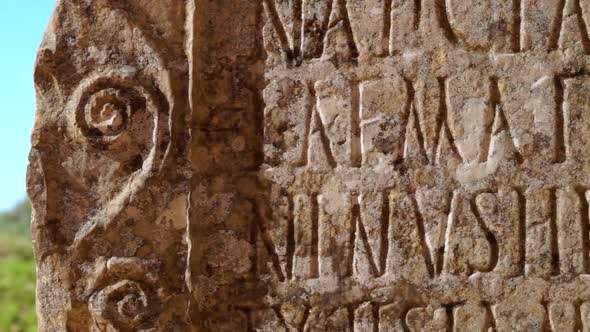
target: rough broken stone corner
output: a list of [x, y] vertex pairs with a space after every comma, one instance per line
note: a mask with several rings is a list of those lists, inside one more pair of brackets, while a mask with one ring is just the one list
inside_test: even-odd
[[35, 72], [38, 107], [30, 157], [28, 190], [34, 206], [33, 236], [38, 270], [37, 307], [40, 331], [515, 331], [590, 331], [590, 35], [590, 2], [585, 0], [126, 0], [59, 0], [39, 51]]

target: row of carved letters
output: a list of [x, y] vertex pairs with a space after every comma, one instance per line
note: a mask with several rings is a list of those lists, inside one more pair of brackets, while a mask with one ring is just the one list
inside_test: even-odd
[[[350, 203], [331, 214], [326, 211], [331, 202], [346, 200], [347, 195], [296, 195], [289, 199], [289, 217], [284, 220], [264, 221], [260, 217], [252, 241], [259, 248], [255, 274], [268, 273], [276, 275], [280, 281], [313, 279], [326, 277], [385, 278], [406, 273], [420, 273], [425, 280], [446, 274], [468, 276], [477, 272], [493, 272], [508, 277], [527, 276], [548, 278], [559, 275], [578, 275], [590, 272], [588, 203], [590, 192], [580, 188], [567, 189], [503, 190], [496, 193], [484, 192], [474, 195], [455, 192], [444, 196], [425, 192], [413, 194], [387, 190], [377, 195], [364, 196], [351, 195]], [[286, 247], [286, 252], [277, 252], [278, 247]]]
[[[391, 0], [368, 2], [360, 5], [352, 0], [325, 0], [323, 4], [318, 5], [313, 1], [296, 0], [291, 2], [278, 2], [274, 0], [264, 0], [266, 16], [276, 32], [283, 51], [293, 59], [301, 58], [308, 59], [320, 57], [326, 48], [326, 36], [330, 30], [340, 27], [346, 33], [348, 45], [353, 56], [368, 54], [379, 56], [394, 55], [402, 45], [394, 45], [396, 41], [405, 44], [411, 44], [410, 40], [395, 40], [413, 30], [419, 35], [420, 26], [427, 21], [435, 22], [436, 27], [444, 38], [451, 44], [460, 44], [477, 49], [490, 49], [495, 41], [481, 45], [481, 36], [474, 31], [486, 25], [492, 26], [504, 24], [509, 27], [503, 29], [496, 26], [493, 34], [498, 38], [507, 39], [507, 52], [518, 52], [538, 46], [538, 38], [543, 41], [543, 48], [548, 51], [568, 47], [568, 43], [563, 36], [565, 31], [575, 34], [584, 54], [590, 54], [590, 39], [587, 28], [585, 6], [580, 5], [580, 0], [560, 0], [546, 3], [553, 14], [544, 13], [545, 17], [541, 19], [536, 11], [538, 3], [526, 0], [515, 0], [499, 6], [509, 6], [501, 19], [497, 22], [493, 21], [498, 13], [475, 12], [476, 6], [470, 6], [474, 12], [468, 15], [476, 16], [479, 20], [474, 30], [465, 21], [464, 14], [449, 20], [449, 1], [437, 0], [418, 0], [402, 2], [407, 5], [400, 5]], [[541, 37], [528, 37], [531, 41], [524, 37], [536, 33], [545, 36]], [[374, 11], [382, 11], [382, 17], [375, 18]], [[539, 31], [533, 31], [540, 25], [547, 25]], [[463, 0], [454, 2], [459, 8]], [[285, 20], [292, 20], [293, 24], [287, 24]], [[488, 11], [497, 10], [491, 6]], [[284, 8], [289, 3], [292, 8]], [[572, 23], [571, 16], [576, 19]], [[318, 15], [314, 10], [321, 11]], [[424, 13], [430, 13], [428, 18]], [[405, 29], [410, 31], [395, 31]], [[477, 37], [470, 35], [475, 33]]]
[[[414, 83], [404, 80], [404, 87], [382, 86], [396, 80], [370, 81], [352, 85], [339, 93], [323, 97], [319, 84], [305, 88], [312, 99], [307, 110], [295, 111], [298, 117], [292, 120], [294, 128], [306, 120], [305, 130], [295, 136], [301, 141], [284, 147], [300, 151], [287, 162], [301, 166], [313, 164], [313, 154], [319, 151], [333, 168], [339, 165], [357, 167], [375, 162], [374, 151], [390, 156], [395, 163], [416, 157], [426, 163], [439, 164], [440, 158], [448, 158], [445, 153], [452, 154], [458, 161], [466, 164], [485, 163], [494, 154], [493, 147], [494, 138], [506, 136], [504, 141], [515, 154], [503, 157], [513, 159], [519, 164], [531, 158], [541, 158], [541, 162], [561, 163], [570, 160], [580, 160], [587, 157], [583, 134], [577, 126], [570, 122], [570, 118], [582, 116], [580, 121], [584, 121], [585, 103], [578, 90], [585, 91], [587, 81], [584, 76], [564, 77], [558, 75], [553, 78], [545, 77], [532, 84], [531, 91], [538, 90], [537, 95], [540, 99], [529, 100], [528, 109], [514, 109], [514, 105], [504, 106], [498, 87], [498, 79], [491, 77], [489, 83], [490, 96], [478, 98], [484, 110], [475, 105], [473, 109], [457, 109], [458, 105], [448, 105], [449, 101], [458, 96], [448, 96], [449, 80], [443, 77], [438, 80], [438, 101], [418, 99]], [[366, 96], [390, 93], [397, 90], [402, 91], [398, 97], [405, 105], [380, 105], [389, 109], [375, 109], [374, 101]], [[275, 129], [271, 118], [266, 118], [266, 125], [271, 143], [286, 132], [278, 125]], [[435, 111], [438, 122], [436, 126], [425, 126], [420, 119], [433, 115], [427, 113]], [[344, 125], [349, 128], [347, 133], [332, 131], [330, 127], [342, 127], [342, 124], [334, 124], [332, 119], [349, 122]], [[474, 126], [470, 116], [480, 122], [475, 126], [478, 132], [459, 130], [457, 125]], [[522, 118], [531, 118], [530, 123], [519, 124], [522, 129], [517, 132], [512, 131], [514, 121], [523, 121]], [[327, 109], [338, 103], [342, 105], [337, 111], [346, 116], [334, 118], [332, 109]], [[531, 138], [541, 137], [552, 142], [526, 142]], [[379, 148], [378, 140], [390, 142]], [[287, 107], [302, 108], [301, 102]], [[318, 134], [322, 136], [320, 141], [311, 138]], [[549, 120], [536, 120], [540, 114]], [[341, 147], [338, 142], [346, 142], [346, 148]], [[288, 112], [284, 108], [272, 112]], [[539, 83], [546, 80], [552, 84]], [[571, 101], [572, 96], [578, 100]], [[302, 111], [307, 113], [304, 117]]]
[[286, 319], [280, 306], [270, 309], [242, 309], [243, 319], [251, 329], [270, 327], [274, 330], [301, 331], [347, 331], [351, 332], [386, 331], [412, 332], [425, 331], [514, 331], [517, 326], [526, 331], [586, 331], [590, 326], [590, 302], [547, 302], [512, 305], [503, 303], [495, 304], [485, 303], [475, 304], [455, 303], [436, 308], [411, 305], [405, 307], [398, 304], [382, 304], [365, 302], [325, 312], [319, 307], [302, 307], [303, 314], [295, 316], [303, 319], [294, 322]]

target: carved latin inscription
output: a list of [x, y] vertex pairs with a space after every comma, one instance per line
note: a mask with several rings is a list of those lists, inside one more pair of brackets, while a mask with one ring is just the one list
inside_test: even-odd
[[40, 50], [35, 71], [38, 104], [27, 187], [34, 206], [33, 233], [39, 280], [37, 295], [40, 331], [582, 331], [590, 330], [590, 122], [589, 2], [585, 0], [297, 0], [85, 1], [61, 0]]
[[[484, 164], [493, 172], [499, 163], [507, 160], [519, 164], [528, 160], [547, 163], [560, 163], [587, 159], [583, 134], [584, 91], [587, 75], [569, 77], [558, 74], [529, 83], [533, 92], [528, 101], [522, 101], [515, 105], [512, 92], [506, 90], [505, 95], [498, 89], [516, 85], [510, 77], [486, 77], [477, 72], [471, 71], [455, 77], [438, 79], [426, 86], [423, 80], [414, 82], [400, 76], [357, 83], [345, 82], [342, 78], [308, 83], [286, 79], [279, 84], [267, 87], [267, 94], [277, 93], [281, 100], [272, 100], [271, 107], [267, 108], [266, 146], [268, 162], [272, 164], [278, 162], [277, 158], [288, 158], [292, 165], [310, 167], [323, 165], [334, 169], [338, 165], [357, 167], [384, 163], [394, 164], [405, 162], [442, 165], [445, 161], [456, 160], [448, 166]], [[518, 105], [535, 113], [521, 116], [516, 114]], [[541, 156], [532, 154], [533, 144], [548, 152]], [[427, 95], [435, 95], [434, 99], [428, 99]], [[571, 119], [581, 119], [572, 124]], [[474, 92], [480, 96], [468, 96]], [[521, 128], [526, 122], [529, 127]]]

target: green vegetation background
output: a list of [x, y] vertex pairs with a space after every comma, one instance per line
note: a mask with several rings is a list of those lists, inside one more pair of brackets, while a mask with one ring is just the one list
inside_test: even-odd
[[25, 201], [17, 206], [11, 211], [0, 214], [0, 331], [13, 332], [36, 332], [35, 295], [35, 265], [31, 245], [30, 225], [31, 207], [29, 202]]

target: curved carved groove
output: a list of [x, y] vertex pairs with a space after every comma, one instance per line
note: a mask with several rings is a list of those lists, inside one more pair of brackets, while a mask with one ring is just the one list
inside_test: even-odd
[[102, 257], [97, 264], [93, 281], [89, 287], [90, 296], [88, 305], [93, 321], [93, 325], [96, 331], [128, 330], [140, 328], [152, 328], [158, 325], [156, 319], [168, 298], [165, 289], [158, 289], [159, 278], [149, 271], [157, 267], [158, 263], [134, 258], [124, 258], [114, 257], [107, 260]]
[[89, 218], [89, 222], [82, 226], [76, 236], [72, 248], [77, 248], [89, 235], [94, 234], [97, 229], [107, 230], [117, 219], [119, 215], [131, 204], [133, 199], [137, 200], [145, 189], [147, 180], [157, 174], [163, 165], [170, 147], [169, 104], [159, 90], [142, 85], [137, 81], [122, 76], [112, 75], [97, 78], [81, 84], [73, 100], [76, 104], [75, 108], [76, 112], [75, 117], [77, 127], [90, 144], [103, 153], [115, 152], [117, 159], [126, 162], [134, 162], [132, 155], [126, 154], [131, 144], [135, 143], [134, 136], [141, 130], [152, 127], [152, 134], [148, 136], [151, 141], [151, 147], [142, 153], [141, 164], [138, 170], [128, 175], [127, 183], [121, 187], [119, 193], [98, 213]]

